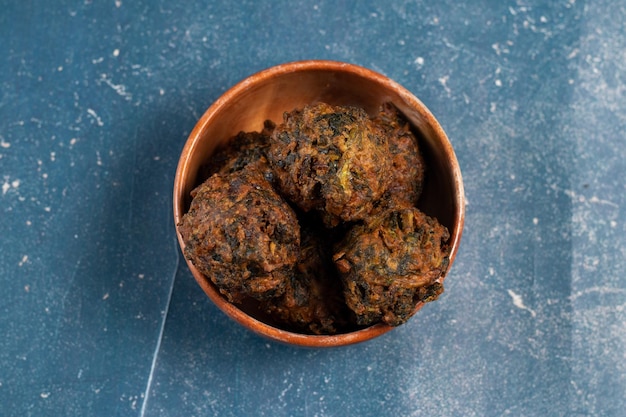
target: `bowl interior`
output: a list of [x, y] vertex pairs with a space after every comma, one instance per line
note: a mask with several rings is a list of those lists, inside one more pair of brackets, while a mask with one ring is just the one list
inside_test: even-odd
[[[435, 119], [422, 103], [400, 85], [379, 74], [354, 65], [325, 61], [306, 61], [281, 65], [258, 73], [237, 84], [216, 101], [201, 118], [192, 132], [182, 152], [175, 180], [174, 195], [174, 214], [176, 225], [189, 206], [191, 190], [199, 185], [201, 168], [216, 149], [240, 131], [260, 131], [268, 118], [278, 124], [282, 122], [283, 113], [320, 101], [335, 105], [350, 105], [360, 107], [373, 116], [384, 102], [392, 102], [410, 122], [419, 141], [427, 167], [426, 176], [422, 194], [417, 206], [428, 215], [436, 217], [451, 232], [451, 265], [458, 248], [464, 217], [463, 187], [459, 167], [452, 148], [445, 134]], [[377, 325], [354, 332], [332, 336], [314, 336], [295, 333], [278, 328], [261, 316], [251, 317], [252, 311], [245, 312], [227, 302], [219, 294], [214, 285], [188, 262], [194, 276], [210, 298], [227, 314], [245, 326], [268, 337], [288, 343], [311, 346], [326, 346], [350, 344], [375, 337], [391, 329], [385, 325]], [[180, 245], [184, 245], [178, 233]]]

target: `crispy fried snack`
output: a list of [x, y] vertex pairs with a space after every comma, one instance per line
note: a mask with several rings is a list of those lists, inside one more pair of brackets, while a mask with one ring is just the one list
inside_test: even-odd
[[264, 302], [261, 307], [276, 320], [296, 329], [315, 334], [334, 334], [348, 326], [351, 314], [344, 301], [341, 281], [331, 259], [330, 246], [324, 243], [328, 238], [324, 229], [319, 227], [315, 228], [306, 223], [301, 226], [301, 247], [294, 274], [286, 286], [284, 295]]
[[364, 110], [352, 107], [331, 106], [321, 103], [283, 114], [284, 120], [271, 134], [268, 159], [275, 173], [279, 189], [286, 197], [305, 211], [319, 210], [327, 226], [335, 226], [342, 221], [362, 220], [368, 215], [375, 201], [379, 199], [387, 189], [391, 164], [387, 139], [382, 130], [374, 125]]
[[226, 145], [217, 151], [202, 168], [201, 179], [203, 180], [218, 172], [226, 174], [242, 170], [245, 167], [250, 165], [259, 170], [268, 181], [272, 182], [274, 175], [267, 160], [266, 153], [269, 146], [269, 138], [276, 125], [269, 120], [264, 122], [264, 129], [260, 132], [240, 132], [229, 140]]
[[446, 244], [449, 234], [446, 228], [414, 207], [407, 205], [386, 211], [364, 224], [355, 225], [335, 248], [333, 259], [342, 277], [346, 302], [349, 307], [357, 316], [357, 323], [361, 325], [370, 325], [381, 321], [395, 327], [405, 322], [412, 316], [419, 301], [433, 301], [443, 290], [442, 285], [437, 281], [446, 271], [449, 261], [449, 248]]
[[417, 304], [435, 300], [444, 291], [440, 279], [449, 267], [448, 229], [415, 207], [423, 186], [425, 165], [417, 139], [406, 120], [391, 103], [384, 103], [375, 117], [371, 118], [361, 109], [321, 103], [283, 114], [283, 124], [266, 121], [262, 132], [241, 132], [215, 153], [198, 177], [204, 183], [191, 192], [193, 199], [188, 213], [183, 216], [179, 228], [185, 244], [184, 254], [205, 276], [209, 277], [230, 302], [246, 304], [252, 298], [258, 301], [249, 305], [289, 329], [312, 334], [332, 334], [382, 322], [394, 326], [404, 323], [413, 315]]
[[421, 193], [424, 179], [425, 164], [419, 148], [417, 139], [410, 129], [409, 124], [391, 103], [384, 103], [381, 107], [378, 115], [372, 121], [383, 130], [383, 135], [387, 136], [392, 160], [392, 166], [389, 173], [392, 179], [388, 187], [384, 201], [395, 200], [402, 203], [416, 204]]
[[184, 254], [205, 276], [210, 278], [224, 296], [231, 302], [239, 302], [245, 295], [261, 300], [282, 295], [288, 282], [291, 278], [298, 255], [300, 239], [300, 230], [294, 210], [273, 190], [271, 185], [257, 169], [242, 169], [228, 174], [217, 173], [191, 192], [193, 198], [189, 211], [182, 218], [179, 228], [185, 244]]

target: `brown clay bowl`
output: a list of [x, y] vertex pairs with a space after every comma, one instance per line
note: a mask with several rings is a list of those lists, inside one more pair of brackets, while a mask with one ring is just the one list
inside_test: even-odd
[[[235, 85], [212, 104], [200, 119], [191, 133], [182, 151], [175, 177], [173, 201], [174, 217], [176, 226], [189, 208], [191, 190], [197, 186], [200, 168], [220, 145], [241, 131], [260, 131], [267, 118], [280, 124], [284, 112], [320, 101], [335, 105], [351, 105], [363, 108], [373, 116], [384, 102], [392, 102], [411, 123], [419, 139], [427, 167], [427, 173], [422, 194], [417, 206], [428, 215], [436, 217], [450, 232], [451, 257], [448, 269], [452, 265], [459, 246], [464, 222], [465, 204], [461, 172], [453, 149], [441, 126], [424, 104], [399, 84], [382, 75], [361, 67], [341, 62], [310, 60], [279, 65], [254, 74]], [[199, 272], [190, 261], [186, 261], [192, 274], [210, 299], [228, 316], [252, 331], [274, 340], [294, 345], [313, 347], [326, 347], [347, 345], [372, 339], [394, 329], [388, 325], [378, 324], [346, 333], [326, 336], [297, 333], [280, 327], [260, 315], [253, 309], [229, 303], [219, 292], [210, 279]], [[180, 246], [184, 250], [184, 243], [177, 229]], [[423, 307], [421, 303], [416, 306], [416, 311]]]

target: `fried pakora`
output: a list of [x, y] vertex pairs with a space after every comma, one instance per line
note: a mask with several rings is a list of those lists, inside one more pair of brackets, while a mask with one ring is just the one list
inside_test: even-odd
[[351, 314], [344, 301], [341, 281], [331, 259], [330, 246], [324, 243], [328, 240], [327, 234], [332, 233], [321, 227], [316, 227], [301, 221], [301, 241], [300, 252], [292, 278], [286, 285], [285, 292], [282, 296], [265, 301], [261, 308], [276, 320], [293, 328], [314, 334], [334, 334], [350, 325]]
[[340, 223], [365, 219], [376, 202], [387, 189], [391, 164], [387, 139], [380, 128], [376, 127], [362, 108], [336, 106], [320, 103], [286, 113], [282, 124], [277, 125], [270, 138], [270, 146], [267, 154], [270, 164], [274, 170], [279, 189], [288, 199], [305, 211], [316, 210], [322, 214], [325, 224], [332, 227]]
[[405, 118], [401, 115], [392, 103], [384, 103], [381, 107], [378, 114], [373, 120], [375, 125], [379, 126], [388, 140], [390, 153], [392, 160], [392, 166], [390, 172], [391, 180], [383, 200], [387, 202], [394, 200], [416, 204], [421, 193], [424, 179], [425, 164], [419, 148], [418, 141]]
[[333, 334], [379, 323], [397, 326], [407, 321], [414, 313], [418, 302], [434, 301], [443, 291], [441, 280], [449, 265], [448, 229], [415, 207], [423, 186], [426, 166], [416, 137], [407, 121], [392, 103], [384, 103], [372, 119], [362, 109], [320, 103], [285, 113], [281, 125], [266, 120], [262, 132], [240, 132], [210, 158], [198, 177], [202, 184], [192, 191], [191, 207], [179, 223], [179, 230], [185, 244], [184, 254], [218, 289], [230, 302], [247, 305], [250, 298], [257, 300], [251, 304], [262, 316], [293, 330], [313, 334]]
[[201, 179], [203, 180], [218, 172], [226, 174], [242, 170], [245, 166], [251, 166], [260, 171], [268, 181], [273, 182], [274, 175], [272, 170], [269, 165], [266, 154], [269, 144], [269, 138], [276, 125], [271, 120], [265, 120], [262, 132], [240, 132], [236, 135], [228, 140], [225, 146], [217, 150], [214, 154], [201, 169]]
[[282, 295], [293, 274], [298, 255], [300, 239], [300, 228], [294, 211], [274, 190], [271, 185], [258, 170], [251, 168], [228, 173], [216, 173], [191, 192], [193, 199], [189, 210], [178, 225], [185, 244], [184, 254], [202, 274], [210, 278], [224, 296], [231, 302], [239, 302], [245, 295], [261, 300]]
[[397, 326], [407, 321], [412, 315], [418, 302], [435, 300], [444, 289], [437, 280], [446, 272], [449, 261], [449, 248], [446, 244], [449, 237], [448, 230], [435, 219], [426, 215], [413, 206], [406, 206], [390, 209], [364, 223], [353, 226], [342, 241], [336, 245], [333, 259], [342, 278], [346, 303], [355, 314], [359, 325], [370, 325], [381, 321], [392, 326]]

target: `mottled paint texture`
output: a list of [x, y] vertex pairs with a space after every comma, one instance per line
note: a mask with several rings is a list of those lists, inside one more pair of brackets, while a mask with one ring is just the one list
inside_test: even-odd
[[[626, 405], [626, 78], [626, 4], [607, 0], [351, 1], [250, 1], [172, 2], [143, 0], [26, 2], [0, 1], [0, 289], [0, 414], [4, 416], [76, 415], [129, 416], [348, 416], [623, 416]], [[451, 138], [464, 175], [468, 209], [463, 240], [442, 296], [396, 330], [365, 344], [330, 350], [297, 349], [262, 340], [229, 320], [208, 301], [189, 273], [175, 240], [171, 206], [172, 185], [179, 152], [197, 119], [216, 98], [243, 77], [280, 62], [313, 58], [347, 61], [379, 71], [404, 85], [431, 109]]]

